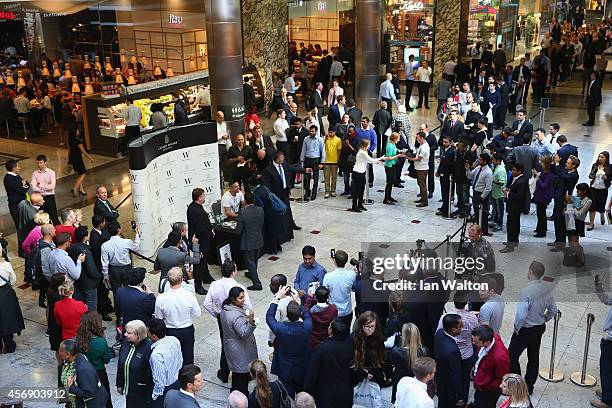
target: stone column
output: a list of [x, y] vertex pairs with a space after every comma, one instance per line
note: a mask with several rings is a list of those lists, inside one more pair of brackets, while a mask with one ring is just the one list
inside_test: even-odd
[[370, 115], [376, 110], [377, 104], [379, 85], [381, 79], [379, 73], [381, 45], [381, 28], [382, 2], [379, 0], [356, 0], [355, 67], [355, 88], [356, 103], [357, 107], [361, 108], [365, 115]]
[[208, 54], [209, 77], [211, 94], [211, 107], [213, 113], [219, 110], [224, 112], [228, 130], [233, 138], [238, 133], [244, 133], [244, 120], [245, 112], [242, 82], [242, 41], [240, 0], [205, 0], [205, 8]]
[[255, 65], [262, 80], [264, 89], [260, 90], [264, 94], [266, 107], [271, 102], [273, 94], [270, 88], [273, 71], [288, 71], [288, 36], [286, 32], [286, 26], [288, 22], [288, 9], [286, 0], [242, 0], [242, 19], [245, 65]]
[[[452, 55], [456, 58], [460, 56], [460, 51], [465, 52], [465, 44], [460, 45], [462, 35], [467, 37], [467, 14], [469, 11], [468, 1], [448, 0], [437, 0], [435, 8], [434, 33], [434, 57], [433, 64], [434, 82], [440, 79], [444, 63], [448, 61]], [[461, 28], [463, 18], [464, 29]], [[463, 38], [463, 43], [465, 43], [466, 38]]]

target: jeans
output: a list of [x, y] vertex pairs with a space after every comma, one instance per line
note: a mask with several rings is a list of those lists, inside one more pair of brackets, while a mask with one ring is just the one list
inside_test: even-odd
[[338, 174], [338, 164], [326, 164], [323, 169], [324, 173], [325, 194], [334, 193], [335, 195], [336, 189], [336, 185]]
[[349, 194], [351, 194], [351, 172], [347, 170], [344, 170], [343, 174], [344, 184], [344, 193]]
[[503, 226], [504, 212], [504, 197], [500, 197], [502, 198], [494, 198], [493, 200], [494, 216], [494, 221], [497, 226], [501, 228]]
[[81, 292], [83, 301], [86, 305], [89, 311], [96, 311], [97, 309], [97, 286], [96, 288], [86, 289], [81, 289]]
[[521, 369], [519, 359], [522, 353], [527, 349], [528, 362], [524, 378], [529, 390], [532, 391], [538, 376], [539, 366], [539, 355], [541, 340], [546, 328], [545, 324], [528, 328], [522, 327], [519, 331], [518, 335], [513, 333], [510, 344], [508, 348], [510, 360], [510, 372], [521, 375]]
[[467, 215], [469, 212], [469, 193], [470, 183], [456, 183], [456, 190], [458, 206], [458, 210], [459, 214], [463, 215]]

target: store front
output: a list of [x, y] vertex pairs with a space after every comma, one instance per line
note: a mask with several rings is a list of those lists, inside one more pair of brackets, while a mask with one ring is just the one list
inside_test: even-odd
[[545, 32], [545, 27], [541, 27], [544, 20], [542, 12], [542, 6], [545, 0], [520, 0], [518, 9], [517, 30], [516, 40], [515, 57], [519, 57], [527, 53], [533, 53], [534, 49], [539, 46], [540, 40], [540, 32]]
[[408, 63], [409, 56], [413, 54], [416, 63], [425, 60], [431, 61], [433, 53], [434, 29], [434, 0], [388, 0], [385, 17], [385, 35], [388, 42], [389, 57], [387, 62], [389, 70], [397, 75], [400, 80], [405, 80], [404, 66]]
[[519, 13], [519, 0], [470, 0], [469, 5], [469, 11], [467, 37], [467, 42], [468, 46], [466, 51], [468, 56], [471, 49], [477, 42], [481, 43], [485, 49], [488, 44], [493, 44], [495, 50], [500, 42], [504, 47], [508, 61], [514, 60], [516, 42], [520, 35], [517, 31], [519, 28], [517, 21], [517, 17]]

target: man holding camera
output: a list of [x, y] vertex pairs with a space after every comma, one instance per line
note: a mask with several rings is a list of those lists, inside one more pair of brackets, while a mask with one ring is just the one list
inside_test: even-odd
[[354, 291], [355, 283], [357, 274], [353, 271], [345, 268], [346, 264], [349, 260], [347, 251], [339, 250], [334, 252], [333, 260], [336, 267], [332, 272], [326, 274], [323, 280], [323, 284], [329, 291], [329, 303], [335, 305], [338, 309], [338, 316], [349, 328], [353, 317], [351, 292]]

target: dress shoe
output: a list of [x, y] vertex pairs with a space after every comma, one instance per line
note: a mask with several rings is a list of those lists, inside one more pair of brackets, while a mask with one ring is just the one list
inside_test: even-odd
[[446, 215], [447, 212], [446, 211], [438, 210], [435, 214], [435, 215], [442, 216]]
[[107, 314], [103, 314], [102, 316], [102, 320], [105, 321], [112, 321], [112, 318]]
[[44, 308], [46, 309], [47, 307], [47, 305], [45, 301], [44, 300], [39, 302], [39, 307]]
[[405, 182], [405, 180], [401, 179], [400, 179], [396, 181], [400, 184], [401, 184]]
[[300, 230], [303, 228], [297, 225], [295, 223], [292, 228], [294, 229], [292, 230]]
[[389, 200], [394, 203], [396, 203], [399, 201], [397, 200], [392, 197], [389, 199]]
[[316, 200], [317, 195], [316, 193], [312, 193], [311, 197], [310, 198], [311, 202], [312, 201]]
[[356, 209], [352, 208], [347, 211], [358, 213], [360, 213], [363, 212], [359, 209]]
[[224, 383], [228, 383], [228, 379], [229, 375], [228, 376], [224, 376], [221, 371], [222, 370], [218, 370], [216, 375], [219, 380]]
[[428, 198], [431, 199], [433, 198], [433, 193], [429, 193]]
[[383, 200], [383, 204], [390, 205], [395, 205], [395, 203], [389, 200]]
[[404, 188], [404, 185], [402, 184], [394, 184], [393, 186], [397, 188]]
[[612, 406], [609, 405], [600, 400], [593, 400], [591, 401], [590, 402], [591, 406], [595, 407], [596, 408], [612, 408]]
[[369, 188], [373, 188], [373, 183], [369, 183]]
[[350, 192], [344, 192], [339, 195], [343, 196], [346, 196], [350, 195]]
[[308, 202], [310, 201], [310, 197], [307, 195], [306, 194], [303, 198], [303, 202]]
[[500, 253], [509, 253], [514, 251], [514, 246], [506, 246], [500, 250]]
[[583, 126], [592, 126], [594, 125], [588, 122], [586, 122], [581, 125]]
[[324, 195], [324, 199], [328, 199], [330, 196], [330, 194], [326, 193]]
[[334, 192], [330, 193], [330, 194], [332, 198], [337, 196], [336, 195], [336, 194], [337, 193]]
[[546, 236], [546, 234], [539, 234], [538, 233], [534, 234], [534, 237], [537, 238], [545, 238]]
[[201, 295], [205, 295], [207, 294], [207, 290], [206, 290], [202, 287], [197, 287], [199, 288], [195, 288], [196, 295], [197, 294]]
[[367, 209], [365, 207], [361, 206], [358, 208], [362, 211], [367, 211]]
[[426, 203], [419, 203], [415, 206], [420, 208], [424, 207], [426, 207], [429, 205]]
[[247, 290], [256, 291], [262, 291], [263, 289], [262, 285], [252, 285], [248, 287], [247, 286]]

